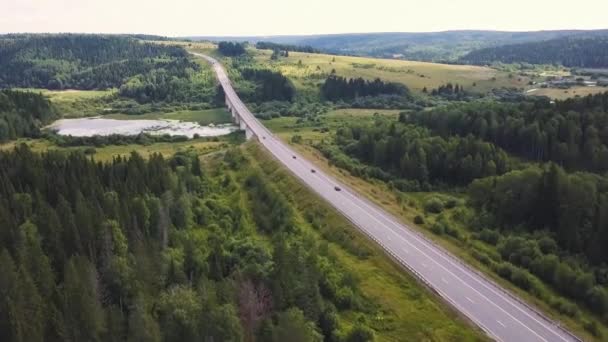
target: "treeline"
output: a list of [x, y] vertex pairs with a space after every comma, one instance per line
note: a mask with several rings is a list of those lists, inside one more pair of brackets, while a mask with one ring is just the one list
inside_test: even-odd
[[462, 57], [460, 61], [465, 63], [482, 64], [490, 64], [494, 62], [511, 63], [517, 63], [521, 62], [533, 64], [557, 64], [572, 67], [603, 68], [608, 67], [608, 37], [604, 36], [586, 38], [566, 37], [543, 41], [499, 46], [475, 50]]
[[608, 171], [608, 92], [587, 97], [558, 101], [554, 105], [545, 99], [521, 101], [514, 103], [503, 103], [483, 101], [448, 106], [401, 116], [402, 122], [425, 126], [445, 137], [454, 135], [463, 136], [472, 135], [480, 139], [491, 142], [504, 149], [519, 156], [536, 161], [553, 161], [570, 170], [583, 169], [599, 172]]
[[242, 55], [246, 53], [245, 44], [245, 43], [234, 42], [226, 41], [222, 41], [218, 43], [218, 49], [221, 54], [225, 56], [238, 56]]
[[[449, 100], [462, 100], [468, 98], [469, 94], [465, 91], [463, 86], [456, 84], [448, 83], [444, 85], [441, 85], [437, 88], [431, 90], [430, 95], [435, 96], [439, 96], [445, 98]], [[428, 93], [426, 86], [423, 90], [423, 93]]]
[[339, 128], [336, 135], [336, 143], [346, 154], [367, 164], [375, 166], [392, 175], [394, 179], [408, 179], [410, 190], [428, 189], [430, 185], [466, 185], [476, 178], [502, 174], [509, 170], [509, 159], [505, 152], [489, 143], [481, 141], [470, 136], [465, 138], [453, 137], [445, 139], [441, 137], [431, 135], [429, 131], [425, 129], [379, 119], [372, 125], [355, 125]]
[[49, 123], [58, 116], [56, 111], [47, 98], [40, 94], [29, 92], [6, 90], [0, 90], [0, 143], [20, 137], [35, 137], [39, 136], [41, 127]]
[[[133, 151], [130, 157], [117, 157], [110, 162], [98, 163], [82, 154], [53, 152], [38, 155], [22, 145], [12, 151], [0, 151], [0, 341], [252, 341], [282, 341], [295, 339], [305, 341], [370, 341], [374, 334], [363, 325], [348, 329], [340, 326], [337, 314], [341, 311], [367, 313], [370, 306], [360, 293], [354, 277], [311, 236], [302, 232], [286, 199], [258, 174], [246, 176], [239, 151], [228, 151], [213, 169], [204, 168], [196, 155], [178, 154], [168, 160], [156, 153], [146, 160]], [[235, 180], [226, 167], [243, 174], [245, 185]], [[243, 202], [243, 189], [249, 199]]]
[[331, 101], [336, 101], [340, 100], [349, 101], [361, 97], [385, 95], [392, 95], [407, 96], [409, 92], [408, 88], [402, 84], [390, 82], [384, 82], [379, 79], [369, 81], [362, 78], [353, 78], [349, 79], [331, 74], [325, 81], [321, 88], [321, 94], [324, 99]]
[[257, 102], [270, 101], [292, 101], [296, 92], [295, 88], [289, 79], [277, 71], [277, 72], [271, 70], [251, 68], [245, 68], [241, 70], [241, 74], [244, 79], [251, 81], [255, 83], [255, 90], [253, 100]]
[[319, 53], [320, 51], [316, 49], [311, 46], [305, 45], [305, 46], [285, 44], [279, 44], [277, 43], [260, 41], [256, 43], [256, 49], [263, 49], [285, 51], [303, 52], [308, 53]]
[[[588, 267], [586, 262], [577, 262], [573, 255], [583, 255], [593, 266], [606, 265], [608, 254], [605, 247], [608, 243], [608, 180], [602, 176], [585, 173], [566, 174], [556, 163], [540, 168], [535, 167], [474, 181], [469, 188], [470, 203], [478, 211], [475, 215], [480, 226], [497, 227], [506, 235], [524, 230], [531, 234], [542, 234], [538, 242], [515, 234], [505, 239], [497, 246], [503, 259], [528, 270], [566, 296], [584, 303], [600, 317], [608, 313], [608, 280], [606, 267]], [[523, 276], [515, 284], [530, 291], [534, 284]], [[484, 231], [486, 242], [497, 244], [490, 231]], [[501, 276], [510, 278], [511, 269], [497, 270]], [[575, 310], [559, 305], [558, 310], [571, 315]]]
[[[0, 37], [0, 68], [5, 71], [0, 76], [0, 87], [27, 87], [57, 89], [104, 89], [121, 86], [126, 79], [138, 74], [146, 73], [153, 69], [166, 68], [177, 68], [182, 74], [185, 68], [197, 68], [196, 63], [188, 62], [185, 50], [181, 47], [148, 43], [124, 36], [69, 34], [58, 34], [56, 35], [9, 35]], [[178, 66], [171, 66], [173, 61]]]

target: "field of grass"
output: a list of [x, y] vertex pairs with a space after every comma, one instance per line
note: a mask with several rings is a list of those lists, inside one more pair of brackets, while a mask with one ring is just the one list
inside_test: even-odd
[[509, 73], [488, 67], [464, 65], [454, 65], [411, 61], [330, 55], [290, 52], [288, 57], [282, 57], [275, 61], [270, 60], [271, 51], [265, 50], [250, 49], [249, 51], [258, 63], [267, 65], [274, 69], [279, 70], [293, 81], [297, 88], [302, 91], [313, 89], [334, 70], [338, 76], [353, 77], [362, 77], [368, 79], [380, 78], [380, 79], [404, 84], [416, 92], [420, 92], [426, 87], [429, 91], [449, 82], [461, 84], [468, 91], [484, 93], [494, 88], [511, 87], [522, 88], [531, 80], [527, 77], [509, 77]]
[[280, 117], [262, 121], [263, 124], [283, 139], [288, 140], [295, 135], [299, 135], [303, 137], [307, 143], [316, 142], [330, 137], [333, 130], [349, 122], [356, 122], [360, 123], [372, 121], [375, 115], [379, 115], [393, 117], [397, 117], [400, 111], [398, 110], [372, 109], [359, 109], [349, 108], [347, 109], [339, 109], [330, 111], [317, 117], [315, 122], [305, 120], [301, 122], [298, 117]]
[[[169, 156], [179, 152], [194, 152], [198, 154], [203, 155], [219, 151], [228, 147], [232, 143], [225, 140], [214, 141], [194, 140], [170, 143], [166, 142], [160, 143], [155, 143], [148, 145], [113, 145], [101, 147], [94, 147], [95, 153], [91, 155], [94, 159], [101, 161], [107, 161], [118, 155], [122, 156], [126, 156], [135, 151], [145, 158], [154, 153], [159, 153], [165, 156]], [[43, 139], [21, 139], [0, 145], [0, 150], [11, 149], [18, 145], [23, 143], [27, 145], [35, 152], [43, 152], [56, 150], [69, 152], [72, 151], [84, 151], [88, 149], [88, 146], [71, 147], [63, 147], [55, 145], [48, 141]]]
[[48, 97], [53, 104], [54, 104], [61, 115], [66, 118], [72, 118], [89, 116], [102, 114], [105, 108], [102, 100], [107, 97], [114, 95], [117, 91], [116, 89], [104, 90], [51, 90], [43, 89], [27, 88], [22, 90], [40, 93]]
[[[582, 321], [589, 320], [592, 316], [581, 307], [581, 318], [575, 320], [558, 312], [547, 304], [499, 276], [471, 255], [474, 250], [489, 255], [497, 251], [482, 242], [471, 238], [471, 232], [451, 219], [452, 211], [445, 211], [444, 216], [448, 218], [450, 225], [457, 229], [462, 238], [457, 239], [445, 234], [440, 236], [433, 233], [430, 228], [438, 215], [429, 215], [424, 212], [423, 205], [427, 198], [434, 196], [447, 196], [459, 198], [462, 194], [429, 192], [413, 193], [403, 193], [391, 188], [384, 182], [373, 179], [366, 180], [352, 175], [347, 171], [335, 166], [315, 148], [311, 145], [323, 139], [327, 141], [333, 138], [335, 128], [353, 121], [362, 122], [373, 120], [376, 110], [343, 109], [320, 116], [320, 123], [303, 122], [298, 124], [296, 118], [280, 118], [264, 121], [265, 125], [279, 137], [316, 165], [320, 169], [337, 178], [342, 182], [394, 215], [408, 225], [424, 234], [452, 253], [484, 273], [495, 281], [535, 306], [553, 318], [560, 321], [579, 336], [589, 341], [597, 340], [584, 329]], [[414, 225], [414, 218], [419, 215], [425, 217], [425, 225]], [[291, 138], [295, 135], [302, 136], [302, 143], [292, 143]], [[552, 296], [558, 296], [550, 287], [544, 286], [544, 291]], [[382, 115], [396, 115], [395, 111], [381, 111]], [[607, 336], [608, 330], [602, 327], [603, 336]], [[324, 134], [322, 127], [332, 127]]]
[[[327, 242], [329, 250], [338, 257], [339, 262], [356, 275], [363, 294], [378, 306], [378, 315], [365, 322], [377, 331], [377, 341], [470, 341], [487, 340], [482, 332], [467, 324], [463, 318], [421, 285], [383, 252], [376, 244], [370, 241], [354, 227], [341, 215], [334, 210], [293, 177], [256, 144], [247, 144], [244, 150], [254, 166], [262, 169], [264, 173], [283, 193], [288, 194], [290, 201], [303, 216], [310, 215], [321, 219], [327, 230], [318, 229], [308, 226], [310, 233]], [[348, 244], [358, 246], [355, 250], [363, 249], [370, 252], [365, 258], [354, 254], [352, 249], [346, 248], [344, 244], [328, 237], [343, 232], [348, 236]], [[341, 316], [341, 322], [348, 327], [357, 323], [358, 318], [347, 313]], [[307, 221], [301, 216], [301, 222]]]
[[148, 119], [168, 119], [193, 122], [196, 122], [202, 125], [231, 123], [231, 115], [225, 108], [213, 108], [215, 109], [199, 110], [183, 110], [164, 113], [155, 112], [138, 115], [116, 114], [109, 114], [103, 117], [107, 118], [123, 120]]
[[606, 92], [608, 91], [608, 87], [596, 87], [580, 86], [576, 86], [568, 89], [548, 88], [537, 88], [536, 90], [527, 92], [526, 94], [532, 96], [546, 96], [553, 99], [561, 100], [578, 96], [582, 97], [595, 94]]

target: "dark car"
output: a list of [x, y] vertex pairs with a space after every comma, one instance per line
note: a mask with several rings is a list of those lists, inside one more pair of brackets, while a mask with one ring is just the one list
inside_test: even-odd
[[294, 155], [291, 157], [294, 159], [296, 159], [296, 156]]
[[334, 187], [335, 191], [341, 191], [341, 188], [337, 186]]
[[311, 173], [316, 173], [316, 170], [315, 169], [311, 169]]

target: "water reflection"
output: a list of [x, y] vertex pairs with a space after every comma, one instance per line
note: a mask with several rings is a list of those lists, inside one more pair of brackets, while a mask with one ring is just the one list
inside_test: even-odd
[[69, 135], [83, 137], [87, 137], [96, 135], [105, 136], [114, 134], [125, 135], [136, 135], [143, 132], [145, 133], [161, 135], [167, 134], [172, 135], [183, 135], [191, 138], [196, 134], [201, 137], [226, 135], [239, 129], [238, 127], [230, 124], [202, 126], [194, 122], [186, 122], [175, 120], [162, 119], [154, 120], [124, 120], [108, 119], [97, 117], [92, 118], [62, 119], [56, 121], [47, 127], [61, 135]]

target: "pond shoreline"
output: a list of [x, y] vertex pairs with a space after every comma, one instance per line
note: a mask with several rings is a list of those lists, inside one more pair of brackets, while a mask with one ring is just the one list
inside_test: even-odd
[[109, 119], [99, 116], [94, 117], [66, 119], [59, 119], [42, 129], [53, 131], [60, 135], [80, 137], [103, 136], [107, 136], [115, 134], [128, 136], [137, 135], [143, 133], [158, 135], [163, 135], [186, 136], [191, 139], [196, 136], [203, 137], [209, 137], [226, 135], [240, 129], [232, 124], [224, 124], [203, 126], [198, 123], [194, 122], [166, 119], [135, 119], [131, 120]]

